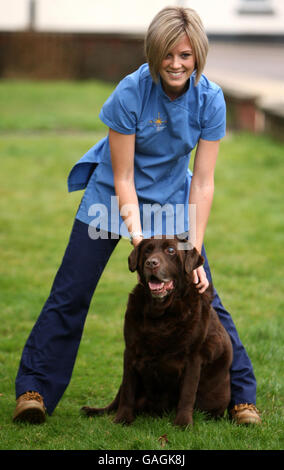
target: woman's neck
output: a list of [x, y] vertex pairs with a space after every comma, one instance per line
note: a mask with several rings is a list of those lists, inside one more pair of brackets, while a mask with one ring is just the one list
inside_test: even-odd
[[188, 90], [189, 86], [189, 79], [187, 82], [184, 88], [180, 90], [176, 90], [176, 91], [166, 86], [165, 85], [161, 78], [161, 84], [163, 89], [165, 93], [170, 99], [172, 101], [178, 98], [182, 95]]

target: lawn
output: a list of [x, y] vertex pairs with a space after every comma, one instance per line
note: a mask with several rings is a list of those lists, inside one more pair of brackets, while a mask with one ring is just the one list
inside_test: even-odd
[[[82, 196], [82, 192], [67, 194], [66, 178], [72, 166], [107, 131], [98, 118], [99, 108], [114, 87], [100, 82], [91, 81], [79, 83], [63, 83], [0, 82], [1, 117], [0, 126], [1, 191], [0, 238], [1, 261], [0, 268], [1, 297], [0, 354], [0, 450], [90, 450], [97, 449], [183, 450], [187, 449], [226, 450], [283, 450], [284, 344], [283, 296], [284, 286], [284, 208], [283, 191], [284, 169], [284, 146], [266, 137], [232, 132], [223, 140], [217, 165], [215, 197], [206, 237], [207, 252], [215, 284], [224, 304], [232, 314], [240, 336], [253, 363], [258, 383], [257, 407], [262, 411], [263, 425], [258, 427], [241, 427], [231, 423], [226, 417], [218, 422], [207, 420], [203, 413], [195, 413], [195, 426], [190, 430], [178, 430], [172, 425], [173, 413], [157, 419], [140, 415], [131, 427], [112, 424], [112, 416], [88, 419], [79, 414], [80, 407], [86, 404], [103, 405], [113, 399], [121, 380], [123, 347], [122, 326], [128, 293], [135, 283], [136, 276], [127, 270], [127, 257], [131, 249], [128, 240], [121, 240], [101, 279], [92, 302], [71, 383], [54, 413], [42, 426], [11, 423], [15, 404], [14, 383], [22, 348], [47, 296], [67, 243], [76, 210]], [[158, 440], [166, 433], [168, 442]]]

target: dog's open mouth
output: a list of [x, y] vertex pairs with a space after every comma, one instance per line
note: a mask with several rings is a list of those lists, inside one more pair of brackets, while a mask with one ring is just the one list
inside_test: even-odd
[[151, 276], [151, 277], [148, 282], [148, 286], [150, 290], [153, 297], [158, 297], [160, 298], [165, 296], [169, 294], [174, 288], [174, 284], [173, 280], [161, 280], [154, 276]]

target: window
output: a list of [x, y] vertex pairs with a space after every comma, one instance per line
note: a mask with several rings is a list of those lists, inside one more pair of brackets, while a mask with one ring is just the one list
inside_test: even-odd
[[239, 14], [250, 15], [269, 15], [274, 14], [274, 10], [272, 4], [272, 0], [238, 0], [238, 6], [237, 11]]

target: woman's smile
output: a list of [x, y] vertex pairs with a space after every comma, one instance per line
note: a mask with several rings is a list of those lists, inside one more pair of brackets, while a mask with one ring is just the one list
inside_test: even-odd
[[169, 76], [174, 79], [179, 79], [184, 76], [182, 75], [186, 72], [182, 71], [178, 72], [168, 71]]

